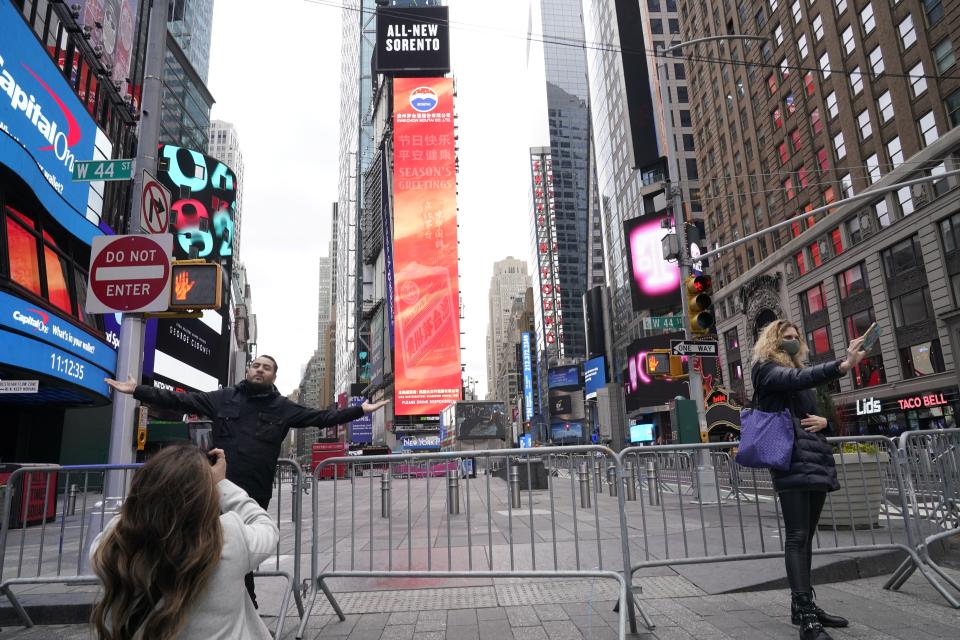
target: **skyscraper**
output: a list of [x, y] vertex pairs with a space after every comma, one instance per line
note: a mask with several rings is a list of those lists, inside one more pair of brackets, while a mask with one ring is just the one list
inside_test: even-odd
[[511, 321], [511, 312], [515, 300], [523, 300], [524, 292], [531, 285], [526, 262], [511, 256], [494, 263], [488, 295], [488, 341], [487, 348], [488, 378], [487, 383], [488, 399], [509, 402], [509, 397], [501, 397], [499, 390], [501, 386], [498, 379], [500, 367], [498, 362], [506, 340], [508, 339]]
[[207, 145], [210, 123], [210, 110], [215, 100], [207, 87], [213, 8], [213, 0], [171, 0], [169, 12], [168, 33], [165, 61], [161, 124], [161, 142], [201, 151], [207, 149]]
[[[533, 288], [535, 297], [537, 354], [542, 375], [549, 366], [585, 357], [586, 351], [581, 297], [588, 287], [588, 271], [596, 256], [602, 265], [602, 248], [590, 243], [591, 230], [589, 98], [586, 61], [583, 48], [566, 44], [585, 40], [579, 0], [531, 0], [529, 7], [528, 73], [531, 77], [534, 139], [531, 148], [531, 188], [532, 194], [531, 237], [534, 263]], [[588, 246], [594, 250], [595, 256], [584, 251]]]
[[238, 185], [236, 191], [236, 207], [234, 219], [233, 255], [235, 259], [239, 258], [242, 226], [242, 209], [244, 182], [244, 163], [236, 127], [231, 123], [220, 120], [213, 120], [210, 125], [209, 134], [208, 154], [220, 160], [233, 170], [237, 178]]
[[197, 73], [205, 84], [208, 80], [209, 59], [212, 31], [212, 23], [214, 0], [171, 0], [169, 7], [168, 32], [176, 41]]
[[698, 174], [691, 124], [686, 68], [683, 62], [671, 62], [665, 69], [670, 112], [679, 160], [679, 176], [670, 176], [666, 168], [667, 142], [664, 129], [665, 117], [654, 52], [679, 41], [680, 28], [676, 2], [672, 0], [581, 0], [587, 43], [601, 43], [586, 48], [591, 99], [592, 138], [597, 172], [596, 189], [602, 212], [603, 236], [612, 309], [614, 374], [618, 376], [625, 366], [627, 345], [643, 334], [642, 314], [633, 308], [624, 222], [638, 216], [663, 212], [666, 208], [665, 179], [679, 180], [687, 214], [698, 220], [702, 210], [697, 182]]

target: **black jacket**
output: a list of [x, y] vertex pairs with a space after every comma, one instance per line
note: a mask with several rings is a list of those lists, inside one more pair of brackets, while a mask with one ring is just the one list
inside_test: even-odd
[[339, 411], [318, 410], [299, 405], [282, 396], [274, 386], [268, 391], [256, 391], [244, 380], [235, 386], [208, 392], [175, 392], [142, 385], [138, 385], [134, 393], [135, 398], [145, 403], [209, 417], [213, 422], [213, 445], [224, 450], [227, 461], [227, 479], [241, 487], [265, 509], [272, 495], [272, 485], [282, 442], [290, 428], [315, 427], [329, 427], [359, 419], [363, 414], [362, 407], [354, 407]]
[[799, 420], [809, 415], [818, 415], [818, 411], [814, 388], [819, 385], [842, 376], [838, 361], [800, 368], [784, 367], [770, 361], [765, 361], [754, 366], [751, 373], [755, 396], [754, 407], [762, 411], [779, 412], [788, 409], [793, 413], [795, 438], [790, 467], [787, 471], [771, 470], [774, 488], [777, 492], [802, 490], [833, 491], [839, 489], [832, 448], [826, 441], [825, 436], [831, 427], [816, 433], [810, 433], [800, 426]]

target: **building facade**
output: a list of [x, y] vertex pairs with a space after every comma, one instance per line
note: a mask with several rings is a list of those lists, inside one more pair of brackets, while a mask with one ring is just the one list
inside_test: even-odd
[[522, 301], [525, 292], [530, 286], [530, 278], [525, 261], [511, 257], [495, 262], [488, 292], [488, 349], [487, 353], [488, 373], [487, 387], [488, 391], [488, 399], [506, 402], [510, 399], [507, 394], [501, 395], [505, 388], [502, 380], [499, 362], [501, 353], [509, 337], [514, 302], [518, 299]]
[[[634, 308], [631, 292], [631, 274], [624, 223], [639, 216], [662, 213], [667, 209], [666, 180], [671, 179], [680, 186], [686, 219], [700, 219], [701, 209], [686, 64], [680, 60], [664, 62], [665, 87], [660, 86], [655, 52], [681, 41], [678, 5], [670, 0], [582, 0], [582, 10], [587, 42], [610, 43], [610, 47], [588, 47], [586, 51], [597, 197], [600, 204], [607, 283], [610, 288], [613, 345], [612, 374], [619, 377], [626, 365], [626, 351], [631, 342], [645, 335], [641, 319], [654, 311], [673, 311], [677, 309], [654, 310]], [[680, 174], [674, 177], [667, 168], [668, 144], [664, 117], [670, 117]]]
[[[952, 274], [956, 272], [954, 227], [960, 181], [935, 176], [958, 167], [960, 96], [954, 42], [960, 7], [916, 0], [893, 3], [820, 0], [808, 3], [745, 2], [737, 13], [717, 2], [690, 3], [683, 39], [711, 33], [744, 33], [769, 37], [765, 44], [733, 42], [690, 61], [691, 73], [702, 79], [691, 91], [708, 237], [722, 246], [779, 222], [793, 222], [723, 253], [711, 266], [718, 289], [715, 299], [725, 377], [738, 393], [750, 396], [749, 358], [759, 329], [774, 318], [789, 318], [803, 328], [813, 363], [835, 358], [875, 320], [881, 327], [880, 342], [856, 371], [829, 387], [840, 425], [850, 432], [894, 434], [907, 429], [953, 425], [957, 407], [955, 293]], [[898, 187], [904, 180], [932, 175], [928, 184]], [[878, 195], [851, 203], [838, 201], [873, 191]], [[739, 64], [721, 64], [717, 59], [743, 61]]]
[[211, 43], [214, 0], [170, 0], [169, 11], [168, 32], [173, 37], [204, 84], [208, 81], [209, 60]]
[[242, 229], [242, 220], [244, 180], [244, 162], [237, 129], [232, 123], [220, 120], [214, 120], [210, 122], [208, 154], [222, 161], [234, 171], [237, 181], [234, 220], [233, 253], [234, 259], [238, 259], [240, 255], [240, 245]]

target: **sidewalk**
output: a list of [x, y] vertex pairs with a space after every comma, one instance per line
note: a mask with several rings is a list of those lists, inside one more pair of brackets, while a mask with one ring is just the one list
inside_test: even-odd
[[[339, 622], [321, 596], [307, 629], [306, 638], [345, 640], [603, 640], [616, 638], [617, 615], [612, 613], [615, 585], [587, 580], [538, 582], [500, 579], [492, 586], [339, 593], [338, 597], [348, 620]], [[789, 622], [789, 597], [785, 589], [709, 596], [680, 576], [652, 576], [635, 580], [643, 589], [638, 600], [657, 626], [652, 632], [643, 629], [628, 638], [648, 640], [757, 640], [797, 638], [797, 630]], [[829, 631], [835, 639], [908, 640], [956, 639], [960, 612], [952, 609], [921, 577], [914, 575], [898, 593], [882, 590], [883, 578], [872, 578], [820, 586], [817, 591], [818, 600], [827, 610], [839, 612], [851, 619], [850, 628]], [[0, 639], [38, 640], [43, 639], [86, 640], [92, 637], [86, 625], [59, 625], [22, 629], [8, 628], [0, 632]], [[298, 622], [293, 606], [281, 638], [293, 639]], [[960, 571], [949, 570], [955, 578], [960, 578]], [[269, 627], [276, 619], [266, 618]]]

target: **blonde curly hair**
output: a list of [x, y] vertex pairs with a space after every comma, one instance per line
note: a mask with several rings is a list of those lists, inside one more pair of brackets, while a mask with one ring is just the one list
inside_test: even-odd
[[[757, 364], [766, 361], [771, 361], [782, 366], [789, 367], [802, 368], [802, 362], [806, 360], [808, 349], [799, 327], [793, 323], [785, 320], [776, 320], [766, 325], [759, 335], [753, 351], [752, 364]], [[780, 343], [785, 332], [791, 328], [796, 330], [799, 338], [800, 346], [799, 352], [792, 357], [780, 348]]]

